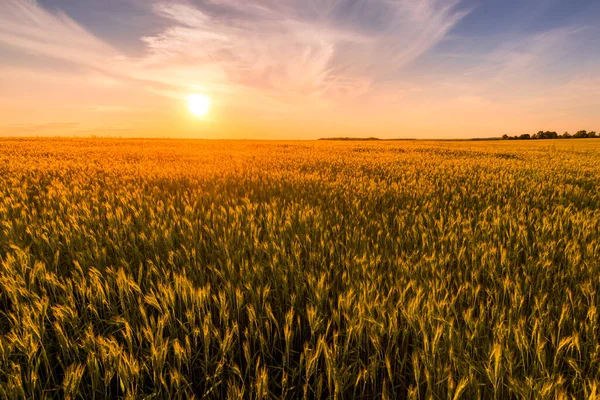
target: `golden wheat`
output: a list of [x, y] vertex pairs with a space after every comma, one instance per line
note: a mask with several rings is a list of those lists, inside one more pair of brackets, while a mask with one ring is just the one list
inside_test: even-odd
[[116, 140], [2, 139], [0, 145], [0, 398], [291, 398], [597, 398], [600, 375], [600, 327], [598, 318], [600, 279], [600, 146], [594, 140], [484, 143], [474, 142], [233, 142]]

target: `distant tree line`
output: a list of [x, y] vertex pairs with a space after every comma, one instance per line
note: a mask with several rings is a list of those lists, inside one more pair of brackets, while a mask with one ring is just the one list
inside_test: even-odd
[[532, 135], [528, 134], [523, 134], [519, 136], [510, 136], [506, 134], [502, 136], [502, 140], [522, 140], [545, 139], [566, 139], [595, 138], [600, 138], [595, 131], [587, 132], [586, 130], [582, 130], [572, 135], [568, 132], [566, 132], [561, 135], [554, 131], [540, 131], [537, 133]]
[[375, 141], [382, 140], [376, 137], [368, 137], [364, 138], [358, 137], [331, 137], [327, 138], [320, 138], [317, 140], [332, 141]]
[[417, 139], [409, 138], [399, 138], [385, 139], [381, 139], [377, 137], [330, 137], [328, 138], [320, 138], [317, 140], [326, 141], [414, 141]]

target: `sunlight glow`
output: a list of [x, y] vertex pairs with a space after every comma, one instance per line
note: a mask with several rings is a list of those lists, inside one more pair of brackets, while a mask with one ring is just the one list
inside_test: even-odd
[[200, 94], [193, 94], [188, 96], [187, 101], [188, 99], [188, 108], [190, 112], [194, 115], [198, 117], [202, 117], [208, 114], [210, 110], [210, 106], [211, 102], [208, 97]]

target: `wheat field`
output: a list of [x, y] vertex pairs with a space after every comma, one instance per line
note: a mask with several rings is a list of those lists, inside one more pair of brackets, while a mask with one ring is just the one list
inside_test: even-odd
[[291, 142], [80, 139], [0, 139], [0, 398], [252, 398], [321, 399], [596, 398], [600, 397], [600, 141], [460, 142]]

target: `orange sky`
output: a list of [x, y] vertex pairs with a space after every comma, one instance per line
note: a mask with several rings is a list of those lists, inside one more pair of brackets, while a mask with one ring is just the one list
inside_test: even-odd
[[[334, 136], [376, 136], [384, 138], [453, 138], [497, 136], [547, 130], [600, 130], [600, 78], [597, 48], [599, 19], [586, 20], [585, 15], [600, 11], [594, 1], [569, 8], [573, 17], [563, 20], [553, 8], [539, 11], [539, 3], [524, 1], [518, 10], [505, 9], [520, 16], [530, 10], [522, 29], [495, 20], [485, 12], [491, 2], [426, 0], [373, 0], [364, 4], [349, 0], [297, 0], [245, 2], [241, 0], [164, 1], [106, 0], [101, 11], [91, 0], [3, 0], [0, 4], [0, 136], [85, 136], [304, 139]], [[186, 98], [196, 92], [212, 98], [212, 109], [206, 117], [196, 118], [187, 109]], [[480, 31], [484, 21], [488, 31]]]

